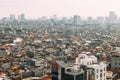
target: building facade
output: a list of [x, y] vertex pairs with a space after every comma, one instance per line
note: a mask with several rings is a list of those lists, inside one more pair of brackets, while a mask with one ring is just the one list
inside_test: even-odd
[[[90, 75], [94, 76], [94, 79], [92, 79], [93, 80], [106, 80], [106, 64], [103, 62], [101, 62], [97, 64], [93, 64], [87, 67], [92, 69], [94, 70], [89, 71], [88, 69], [87, 75], [90, 76]], [[89, 77], [87, 77], [88, 79], [86, 80], [90, 80], [91, 80], [91, 79], [89, 79]]]
[[111, 68], [114, 69], [120, 69], [120, 54], [119, 53], [115, 55], [112, 55], [111, 58]]
[[81, 68], [80, 70], [80, 66], [76, 66], [76, 65], [73, 67], [61, 67], [61, 80], [86, 80], [85, 73]]
[[92, 55], [83, 54], [79, 54], [78, 58], [80, 59], [80, 65], [90, 65], [94, 63], [97, 63], [97, 57], [96, 57]]

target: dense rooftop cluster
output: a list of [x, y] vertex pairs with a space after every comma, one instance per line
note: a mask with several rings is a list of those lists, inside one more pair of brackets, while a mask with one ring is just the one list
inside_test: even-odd
[[[0, 78], [7, 80], [42, 80], [49, 79], [51, 78], [53, 73], [52, 70], [52, 64], [56, 63], [62, 68], [58, 70], [59, 74], [59, 79], [63, 80], [67, 79], [64, 77], [67, 73], [67, 76], [74, 75], [75, 72], [76, 74], [76, 78], [79, 74], [83, 74], [85, 75], [87, 79], [82, 79], [81, 77], [81, 80], [93, 80], [92, 78], [88, 78], [85, 74], [90, 74], [94, 73], [97, 77], [97, 75], [101, 76], [99, 78], [95, 77], [93, 78], [96, 80], [107, 80], [111, 79], [112, 80], [116, 80], [120, 77], [119, 73], [120, 67], [120, 58], [119, 60], [120, 54], [120, 29], [119, 24], [104, 25], [96, 24], [75, 26], [71, 25], [62, 26], [60, 25], [56, 25], [36, 23], [36, 21], [24, 21], [22, 22], [14, 22], [10, 23], [10, 22], [1, 23], [0, 26]], [[106, 76], [103, 76], [98, 75], [102, 73], [96, 74], [96, 71], [99, 70]], [[72, 80], [72, 77], [71, 79], [68, 80]]]

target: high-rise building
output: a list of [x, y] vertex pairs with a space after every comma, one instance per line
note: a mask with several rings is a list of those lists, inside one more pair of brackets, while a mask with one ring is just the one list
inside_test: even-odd
[[77, 15], [74, 15], [74, 25], [76, 26], [81, 24], [81, 17]]
[[10, 22], [12, 22], [16, 19], [14, 14], [10, 14]]
[[23, 21], [25, 20], [25, 15], [23, 14], [19, 15], [18, 16], [18, 20]]
[[109, 23], [116, 23], [117, 21], [117, 16], [114, 11], [110, 11], [109, 14]]
[[87, 24], [93, 24], [93, 20], [92, 17], [87, 17]]

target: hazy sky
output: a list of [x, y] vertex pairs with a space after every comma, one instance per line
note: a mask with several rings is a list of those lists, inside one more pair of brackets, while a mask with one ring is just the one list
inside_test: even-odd
[[54, 14], [55, 14], [60, 17], [63, 16], [69, 17], [70, 16], [74, 16], [72, 15], [77, 14], [83, 17], [92, 16], [94, 17], [99, 16], [104, 16], [108, 15], [109, 11], [115, 11], [116, 13], [116, 14], [120, 15], [120, 0], [0, 0], [0, 18], [5, 17], [9, 17], [10, 14], [16, 14], [16, 16], [22, 13], [24, 13], [27, 18], [37, 18], [43, 16], [48, 16], [48, 17], [53, 15]]

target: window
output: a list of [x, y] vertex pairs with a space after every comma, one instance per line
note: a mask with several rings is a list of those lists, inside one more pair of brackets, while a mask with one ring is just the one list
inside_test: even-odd
[[93, 74], [94, 72], [95, 71], [90, 72]]
[[87, 62], [87, 65], [89, 65], [89, 62]]
[[91, 62], [94, 63], [94, 61]]
[[99, 72], [98, 68], [97, 70], [97, 74]]
[[101, 72], [100, 77], [102, 77], [102, 73]]
[[104, 67], [104, 71], [106, 71], [106, 67]]
[[97, 80], [98, 79], [98, 75], [96, 75]]
[[104, 75], [105, 77], [105, 72]]

